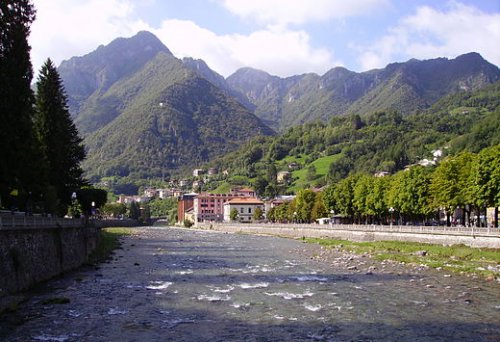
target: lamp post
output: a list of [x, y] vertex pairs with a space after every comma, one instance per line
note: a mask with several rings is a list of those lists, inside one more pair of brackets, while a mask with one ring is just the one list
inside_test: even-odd
[[392, 229], [393, 221], [393, 214], [395, 210], [392, 206], [391, 208], [390, 206], [389, 211], [391, 215], [390, 226]]
[[297, 214], [296, 210], [293, 214], [293, 223], [297, 223], [297, 218], [296, 220]]
[[330, 210], [330, 224], [332, 228], [333, 226], [334, 220], [334, 216], [335, 212], [332, 208], [332, 210]]

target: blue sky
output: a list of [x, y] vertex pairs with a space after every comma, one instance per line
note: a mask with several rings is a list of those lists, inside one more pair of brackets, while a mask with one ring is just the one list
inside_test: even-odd
[[283, 77], [310, 72], [321, 74], [336, 66], [342, 66], [357, 72], [383, 67], [392, 62], [402, 62], [412, 58], [425, 59], [440, 57], [452, 58], [467, 52], [476, 51], [493, 64], [500, 65], [500, 0], [434, 0], [204, 0], [33, 0], [38, 12], [30, 38], [34, 68], [38, 69], [48, 56], [58, 64], [63, 60], [91, 52], [101, 44], [107, 44], [116, 37], [129, 37], [141, 30], [152, 31], [179, 58], [188, 56], [205, 60], [210, 67], [226, 77], [241, 67], [249, 66]]

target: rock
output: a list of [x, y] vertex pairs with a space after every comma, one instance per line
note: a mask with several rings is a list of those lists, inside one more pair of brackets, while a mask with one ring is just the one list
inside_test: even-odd
[[414, 255], [419, 256], [426, 256], [428, 252], [425, 250], [420, 250], [422, 251], [418, 251], [414, 253]]

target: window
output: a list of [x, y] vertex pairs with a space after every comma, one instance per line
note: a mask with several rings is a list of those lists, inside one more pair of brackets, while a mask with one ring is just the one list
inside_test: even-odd
[[252, 209], [250, 206], [248, 209], [248, 213], [251, 214], [252, 210]]
[[243, 214], [244, 212], [244, 208], [240, 208], [240, 213]]

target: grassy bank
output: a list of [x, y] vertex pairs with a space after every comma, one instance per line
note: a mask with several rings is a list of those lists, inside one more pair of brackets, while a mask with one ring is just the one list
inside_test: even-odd
[[349, 251], [360, 254], [367, 253], [371, 255], [376, 259], [380, 261], [387, 260], [391, 260], [408, 263], [423, 264], [435, 268], [440, 268], [456, 272], [460, 272], [468, 274], [478, 274], [487, 277], [500, 277], [498, 270], [498, 265], [500, 265], [500, 250], [496, 249], [477, 248], [473, 248], [463, 245], [444, 246], [435, 244], [393, 241], [361, 242], [355, 242], [344, 240], [309, 238], [305, 241], [312, 243], [317, 243], [323, 246], [333, 247]]
[[101, 231], [101, 235], [99, 243], [94, 252], [90, 255], [89, 259], [89, 263], [94, 263], [94, 264], [106, 261], [112, 253], [112, 251], [120, 247], [120, 243], [119, 239], [125, 235], [131, 234], [132, 230], [128, 228], [103, 228]]

